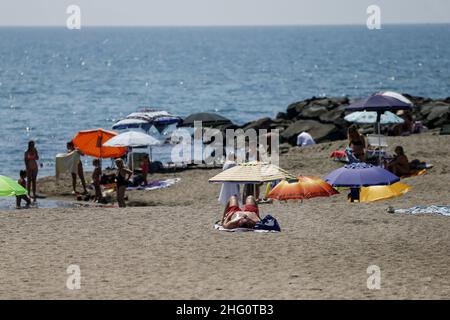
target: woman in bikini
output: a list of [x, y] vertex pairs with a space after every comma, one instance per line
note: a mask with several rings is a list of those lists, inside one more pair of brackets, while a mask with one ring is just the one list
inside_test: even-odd
[[122, 159], [116, 159], [115, 161], [116, 167], [117, 165], [116, 184], [117, 199], [118, 201], [119, 207], [126, 207], [125, 200], [124, 201], [125, 196], [125, 192], [128, 185], [128, 182], [132, 174], [132, 171], [125, 167]]
[[225, 208], [222, 220], [222, 225], [225, 229], [244, 228], [251, 228], [255, 227], [256, 223], [260, 221], [259, 211], [258, 206], [253, 196], [248, 196], [245, 204], [242, 210], [239, 206], [239, 202], [237, 196], [232, 196], [229, 201]]
[[27, 175], [27, 188], [28, 194], [31, 198], [31, 191], [33, 194], [33, 201], [36, 201], [37, 196], [36, 193], [36, 183], [38, 172], [38, 167], [37, 160], [39, 160], [39, 157], [37, 149], [36, 150], [34, 141], [29, 141], [28, 148], [24, 154], [24, 159]]
[[348, 136], [349, 146], [352, 150], [353, 155], [358, 159], [364, 162], [366, 144], [365, 141], [364, 137], [359, 133], [357, 128], [354, 124], [348, 128]]

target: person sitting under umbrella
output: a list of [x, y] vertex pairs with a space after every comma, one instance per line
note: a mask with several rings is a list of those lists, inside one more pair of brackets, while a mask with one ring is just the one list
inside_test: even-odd
[[245, 204], [242, 210], [239, 206], [239, 202], [237, 196], [232, 196], [224, 210], [222, 221], [222, 225], [224, 229], [245, 228], [254, 228], [257, 222], [261, 221], [259, 214], [258, 206], [253, 196], [248, 196]]
[[387, 163], [386, 169], [393, 173], [399, 177], [407, 175], [411, 174], [410, 173], [410, 166], [409, 161], [407, 157], [404, 152], [404, 150], [402, 146], [397, 146], [395, 149], [395, 154], [394, 159]]

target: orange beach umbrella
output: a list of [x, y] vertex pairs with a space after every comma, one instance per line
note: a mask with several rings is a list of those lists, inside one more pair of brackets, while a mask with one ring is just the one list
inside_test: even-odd
[[268, 196], [268, 198], [280, 200], [307, 199], [317, 197], [321, 197], [334, 195], [338, 193], [332, 186], [321, 179], [317, 177], [311, 176], [299, 176], [294, 182], [290, 182], [285, 180], [282, 181], [276, 186], [272, 189]]
[[102, 129], [95, 129], [89, 130], [79, 131], [72, 140], [76, 148], [86, 155], [98, 158], [118, 158], [124, 155], [127, 149], [124, 147], [107, 147], [103, 146], [104, 143], [118, 134], [114, 132]]

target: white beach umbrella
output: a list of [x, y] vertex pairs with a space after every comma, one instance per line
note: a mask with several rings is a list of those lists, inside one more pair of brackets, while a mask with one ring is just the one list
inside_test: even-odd
[[[377, 112], [371, 111], [356, 111], [344, 117], [346, 121], [355, 123], [360, 124], [373, 124], [377, 123]], [[386, 110], [380, 117], [380, 124], [384, 125], [385, 124], [395, 124], [404, 123], [404, 119]]]
[[[146, 147], [144, 146], [150, 147], [150, 158], [151, 156], [151, 146], [159, 145], [162, 143], [155, 138], [147, 134], [141, 132], [133, 131], [129, 131], [120, 134], [112, 138], [102, 145], [104, 146], [113, 147], [127, 147], [131, 148], [136, 147]], [[134, 172], [133, 164], [134, 166], [133, 157], [133, 153], [131, 153], [131, 163], [132, 169]]]
[[113, 147], [131, 147], [152, 146], [161, 144], [161, 142], [155, 138], [147, 134], [141, 132], [133, 131], [129, 131], [120, 134], [112, 138], [102, 145], [104, 146]]

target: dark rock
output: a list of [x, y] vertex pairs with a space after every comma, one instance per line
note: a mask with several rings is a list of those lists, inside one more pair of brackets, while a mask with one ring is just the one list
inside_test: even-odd
[[244, 126], [243, 129], [244, 131], [249, 129], [253, 129], [257, 130], [262, 129], [270, 129], [271, 125], [271, 124], [275, 121], [268, 117], [265, 117], [249, 123]]
[[445, 124], [450, 123], [450, 107], [448, 106], [435, 106], [428, 115], [426, 119], [426, 125], [431, 129], [443, 126]]
[[293, 122], [291, 120], [275, 119], [270, 126], [270, 128], [274, 128], [281, 127], [286, 128], [290, 126]]
[[293, 119], [297, 117], [301, 112], [303, 108], [307, 105], [308, 105], [310, 100], [306, 100], [298, 102], [292, 104], [288, 106], [287, 111], [287, 115], [289, 119]]
[[321, 115], [326, 113], [329, 111], [326, 107], [318, 105], [309, 105], [304, 107], [298, 116], [301, 119], [316, 119], [318, 120]]
[[282, 119], [280, 120], [285, 120], [289, 119], [288, 114], [284, 112], [279, 112], [276, 116], [276, 120]]
[[[340, 119], [342, 121], [345, 113], [345, 106], [340, 106], [336, 108], [321, 115], [320, 116], [319, 118], [321, 122], [326, 123], [334, 123], [336, 124], [337, 122], [341, 123]], [[344, 122], [345, 124], [345, 119]]]
[[290, 144], [295, 145], [298, 134], [304, 131], [310, 133], [314, 140], [318, 143], [325, 141], [337, 140], [342, 138], [342, 132], [333, 125], [331, 124], [323, 124], [317, 121], [309, 120], [298, 120], [291, 125], [281, 134], [281, 138], [285, 141], [289, 142]]

